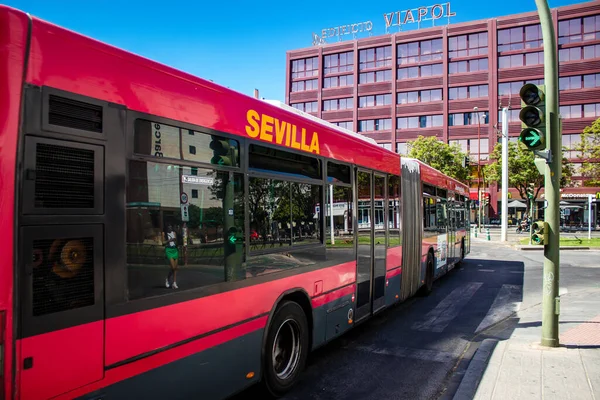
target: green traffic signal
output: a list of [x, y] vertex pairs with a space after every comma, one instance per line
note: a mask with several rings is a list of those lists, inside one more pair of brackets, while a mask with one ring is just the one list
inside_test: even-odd
[[545, 148], [545, 134], [541, 130], [534, 128], [524, 128], [521, 132], [519, 140], [524, 143], [526, 147], [530, 150], [536, 150]]
[[213, 150], [213, 156], [211, 159], [211, 164], [215, 164], [225, 166], [232, 166], [238, 164], [236, 163], [238, 151], [236, 147], [230, 145], [230, 143], [228, 139], [216, 136], [212, 136], [212, 140], [209, 147]]
[[522, 108], [519, 114], [519, 118], [522, 122], [522, 130], [519, 139], [530, 150], [542, 150], [546, 148], [546, 133], [545, 102], [544, 85], [524, 84], [520, 91], [521, 103]]
[[543, 221], [537, 221], [532, 224], [532, 230], [531, 243], [538, 245], [548, 245], [548, 223]]

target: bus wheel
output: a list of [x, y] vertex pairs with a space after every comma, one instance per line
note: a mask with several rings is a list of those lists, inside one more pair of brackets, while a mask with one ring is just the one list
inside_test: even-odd
[[280, 397], [292, 388], [304, 368], [308, 354], [309, 338], [307, 318], [301, 306], [292, 301], [285, 301], [276, 311], [267, 337], [265, 353], [265, 368], [264, 383], [269, 393], [275, 397]]
[[420, 296], [427, 296], [432, 292], [434, 276], [434, 271], [433, 258], [430, 252], [427, 257], [426, 272], [425, 283], [420, 289]]

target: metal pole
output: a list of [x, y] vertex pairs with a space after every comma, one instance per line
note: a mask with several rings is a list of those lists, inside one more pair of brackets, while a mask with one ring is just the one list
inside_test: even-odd
[[549, 149], [551, 158], [546, 165], [545, 174], [545, 196], [548, 204], [545, 214], [545, 221], [548, 226], [548, 243], [544, 245], [543, 291], [542, 308], [542, 330], [541, 345], [556, 348], [559, 344], [559, 309], [560, 300], [558, 291], [559, 287], [560, 237], [559, 225], [560, 221], [560, 184], [562, 169], [562, 142], [558, 116], [558, 67], [556, 38], [551, 14], [547, 0], [536, 0], [542, 30], [544, 53], [544, 81], [546, 92], [546, 119], [547, 123], [546, 142]]
[[329, 185], [329, 193], [330, 203], [329, 208], [330, 206], [330, 231], [331, 245], [335, 245], [334, 231], [334, 227], [333, 206], [334, 201], [333, 196], [333, 185]]
[[592, 218], [592, 201], [593, 195], [589, 194], [588, 195], [588, 239], [591, 240], [591, 236]]
[[508, 114], [508, 108], [503, 106], [501, 115], [502, 131], [502, 173], [502, 177], [501, 181], [502, 187], [502, 205], [501, 212], [502, 216], [501, 223], [501, 242], [507, 242], [508, 218]]
[[481, 233], [482, 206], [481, 180], [481, 169], [480, 160], [481, 148], [480, 125], [478, 107], [474, 107], [474, 111], [477, 112], [478, 122], [478, 159], [477, 163], [478, 167], [478, 197], [479, 201], [478, 208], [478, 231]]

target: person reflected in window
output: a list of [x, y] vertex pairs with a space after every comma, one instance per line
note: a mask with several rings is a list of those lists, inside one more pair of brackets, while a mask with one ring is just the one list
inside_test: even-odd
[[165, 238], [166, 246], [165, 250], [166, 256], [170, 266], [170, 270], [166, 279], [165, 286], [168, 288], [178, 289], [176, 281], [176, 274], [178, 266], [178, 260], [179, 254], [177, 244], [177, 235], [173, 228], [171, 224], [168, 224], [167, 229], [165, 233]]

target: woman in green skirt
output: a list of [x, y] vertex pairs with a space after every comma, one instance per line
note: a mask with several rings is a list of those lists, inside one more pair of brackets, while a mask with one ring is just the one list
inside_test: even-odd
[[168, 288], [178, 289], [176, 281], [176, 275], [178, 264], [178, 260], [179, 254], [177, 244], [177, 234], [173, 229], [171, 224], [169, 224], [165, 233], [166, 246], [165, 251], [166, 257], [170, 264], [170, 270], [166, 280], [165, 285]]

